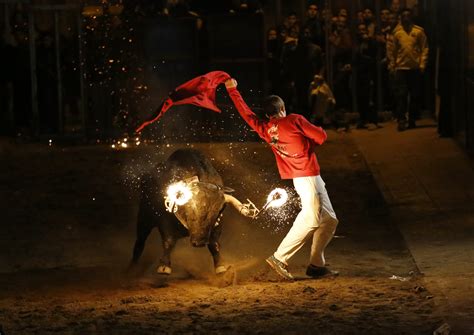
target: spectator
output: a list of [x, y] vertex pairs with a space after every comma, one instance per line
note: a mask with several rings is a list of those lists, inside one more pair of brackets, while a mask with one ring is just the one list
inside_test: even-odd
[[310, 107], [311, 105], [310, 120], [313, 124], [320, 126], [327, 125], [331, 124], [337, 127], [336, 120], [334, 116], [334, 107], [336, 103], [332, 92], [329, 86], [326, 82], [323, 76], [319, 75], [315, 75], [313, 80], [310, 85], [309, 91]]
[[381, 26], [380, 29], [383, 30], [387, 28], [390, 24], [389, 20], [390, 10], [386, 8], [383, 8], [380, 12], [380, 22]]
[[406, 115], [408, 107], [408, 97], [410, 97], [410, 103], [408, 117], [408, 128], [412, 128], [416, 127], [415, 120], [418, 115], [420, 107], [420, 91], [421, 77], [425, 70], [427, 62], [429, 49], [428, 50], [427, 38], [422, 27], [413, 24], [411, 10], [406, 8], [401, 11], [400, 24], [393, 30], [393, 37], [387, 44], [387, 54], [389, 61], [389, 69], [395, 73], [395, 95], [397, 99], [397, 110], [396, 114], [398, 122], [398, 130], [402, 131], [406, 129]]
[[280, 57], [280, 73], [279, 78], [280, 82], [278, 86], [278, 95], [285, 99], [287, 106], [288, 110], [293, 112], [295, 107], [294, 100], [295, 95], [294, 90], [294, 82], [292, 70], [292, 61], [298, 43], [297, 26], [292, 26], [289, 30], [283, 42]]
[[270, 82], [270, 90], [273, 94], [277, 91], [280, 80], [280, 62], [281, 52], [283, 41], [280, 39], [276, 28], [270, 28], [267, 33], [267, 60], [268, 74], [268, 78]]
[[362, 10], [358, 10], [360, 11], [357, 11], [356, 16], [356, 20], [355, 25], [358, 26], [359, 24], [363, 24], [364, 22], [364, 12]]
[[377, 125], [377, 118], [375, 114], [375, 110], [370, 103], [374, 91], [376, 72], [376, 46], [375, 41], [369, 37], [367, 26], [363, 24], [358, 25], [357, 40], [357, 44], [355, 49], [353, 67], [356, 80], [356, 91], [357, 107], [359, 115], [359, 120], [357, 126], [358, 129], [367, 128], [367, 122], [371, 122]]
[[324, 39], [323, 31], [322, 27], [323, 25], [320, 19], [317, 5], [312, 3], [308, 6], [307, 11], [307, 19], [303, 25], [303, 29], [308, 29], [310, 34], [310, 41], [324, 49]]
[[375, 28], [376, 26], [374, 18], [373, 11], [369, 8], [365, 8], [363, 12], [363, 17], [367, 32], [368, 36], [371, 40], [375, 38]]
[[296, 32], [296, 35], [298, 35], [299, 31], [299, 24], [296, 12], [293, 12], [293, 11], [289, 13], [284, 20], [283, 25], [287, 30], [289, 33], [293, 28]]
[[336, 29], [329, 37], [332, 59], [333, 57], [333, 84], [334, 92], [337, 104], [336, 109], [337, 112], [343, 112], [350, 109], [352, 99], [351, 98], [350, 82], [352, 55], [352, 42], [351, 33], [347, 27], [345, 21], [339, 19], [337, 22]]
[[400, 0], [392, 0], [391, 3], [390, 7], [390, 11], [396, 15], [397, 17], [398, 18], [400, 14], [401, 4], [400, 5]]
[[338, 11], [338, 15], [336, 16], [340, 17], [341, 17], [341, 16], [346, 18], [347, 20], [348, 16], [348, 12], [346, 8], [342, 8]]
[[298, 43], [292, 56], [291, 72], [296, 92], [297, 112], [307, 117], [309, 113], [308, 98], [308, 92], [309, 86], [315, 74], [319, 74], [322, 68], [322, 53], [321, 48], [310, 40], [311, 35], [309, 28], [305, 28], [299, 36]]
[[379, 49], [381, 53], [381, 85], [384, 108], [387, 111], [394, 111], [393, 84], [393, 79], [388, 69], [388, 60], [386, 50], [387, 40], [391, 38], [392, 31], [398, 23], [396, 15], [392, 13], [387, 9], [381, 9], [381, 28], [376, 37]]

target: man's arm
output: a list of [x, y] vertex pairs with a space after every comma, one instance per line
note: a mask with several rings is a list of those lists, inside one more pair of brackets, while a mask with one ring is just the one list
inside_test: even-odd
[[423, 30], [420, 34], [420, 36], [419, 40], [421, 53], [420, 65], [420, 69], [423, 73], [425, 70], [428, 58], [429, 50], [426, 34], [425, 34]]
[[299, 117], [296, 122], [297, 125], [305, 137], [306, 137], [313, 141], [315, 144], [320, 145], [324, 143], [327, 138], [327, 135], [323, 128], [314, 125], [307, 120], [303, 117]]
[[395, 38], [393, 32], [387, 40], [386, 47], [386, 53], [388, 62], [388, 66], [387, 66], [389, 71], [392, 72], [395, 70], [396, 54], [397, 50], [394, 41]]
[[267, 142], [270, 140], [269, 136], [266, 130], [268, 128], [265, 122], [259, 119], [252, 111], [245, 102], [242, 97], [240, 93], [237, 89], [237, 83], [235, 79], [230, 79], [225, 82], [226, 88], [237, 110], [242, 117], [251, 128], [256, 131], [261, 138]]

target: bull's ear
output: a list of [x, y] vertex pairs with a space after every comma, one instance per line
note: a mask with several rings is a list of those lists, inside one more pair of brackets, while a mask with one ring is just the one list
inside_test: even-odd
[[225, 193], [230, 193], [235, 192], [235, 190], [231, 188], [224, 186], [226, 187], [223, 187], [224, 194]]

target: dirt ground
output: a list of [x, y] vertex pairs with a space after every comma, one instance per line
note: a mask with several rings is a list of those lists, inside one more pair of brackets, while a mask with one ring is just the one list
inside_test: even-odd
[[188, 333], [391, 334], [432, 334], [443, 322], [400, 234], [392, 223], [390, 213], [360, 153], [345, 134], [330, 132], [330, 140], [317, 151], [324, 180], [340, 222], [335, 238], [328, 247], [326, 257], [330, 267], [341, 272], [338, 277], [313, 280], [304, 276], [310, 246], [306, 246], [290, 261], [290, 269], [299, 279], [294, 282], [281, 281], [265, 264], [264, 259], [273, 252], [287, 231], [298, 210], [298, 198], [291, 192], [289, 203], [279, 211], [266, 214], [254, 221], [239, 216], [232, 208], [226, 209], [223, 222], [222, 253], [231, 268], [224, 276], [215, 277], [210, 256], [206, 249], [191, 248], [188, 240], [181, 240], [172, 256], [173, 274], [167, 278], [154, 273], [161, 252], [158, 232], [150, 236], [141, 263], [141, 271], [133, 274], [126, 272], [134, 241], [138, 196], [138, 179], [141, 173], [179, 147], [193, 147], [203, 150], [213, 161], [228, 187], [233, 187], [239, 200], [250, 199], [259, 206], [263, 205], [268, 192], [277, 186], [291, 189], [291, 183], [279, 179], [271, 151], [261, 143], [248, 142], [214, 143], [149, 144], [126, 150], [114, 150], [108, 145], [74, 146], [1, 144], [0, 189], [3, 216], [0, 231], [0, 324], [5, 334], [131, 334]]

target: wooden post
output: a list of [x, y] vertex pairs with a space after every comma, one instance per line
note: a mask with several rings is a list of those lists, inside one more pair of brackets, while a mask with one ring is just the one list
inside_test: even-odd
[[83, 136], [87, 136], [87, 116], [86, 107], [87, 105], [85, 91], [85, 74], [84, 70], [85, 64], [85, 60], [83, 52], [83, 43], [82, 20], [81, 13], [79, 10], [77, 13], [77, 23], [78, 45], [79, 71], [80, 79], [79, 77], [80, 83], [80, 107], [79, 105], [81, 115], [82, 127]]
[[330, 30], [331, 26], [330, 22], [331, 18], [329, 14], [332, 12], [331, 5], [331, 0], [325, 0], [325, 10], [327, 11], [326, 16], [324, 23], [325, 27], [325, 50], [326, 66], [325, 64], [326, 70], [326, 79], [330, 87], [334, 90], [333, 83], [333, 75], [332, 60], [331, 53], [332, 49], [329, 42]]
[[61, 136], [64, 131], [64, 126], [63, 103], [63, 95], [61, 66], [60, 51], [59, 21], [58, 10], [54, 10], [54, 18], [55, 40], [55, 45], [56, 67], [56, 74], [57, 90], [58, 126], [58, 132]]
[[[377, 43], [376, 66], [376, 79], [374, 87], [377, 93], [375, 98], [376, 98], [375, 105], [376, 103], [376, 116], [378, 119], [378, 113], [384, 111], [384, 105], [382, 87], [382, 52], [381, 47], [379, 43]], [[376, 34], [380, 32], [381, 26], [380, 15], [381, 7], [380, 0], [375, 0], [376, 27]]]
[[39, 136], [40, 131], [39, 126], [38, 96], [37, 77], [37, 71], [36, 67], [37, 63], [36, 54], [36, 46], [35, 44], [36, 34], [34, 26], [34, 13], [31, 9], [28, 13], [29, 37], [30, 64], [31, 88], [31, 99], [32, 117], [33, 125], [32, 123], [33, 132], [35, 136]]

